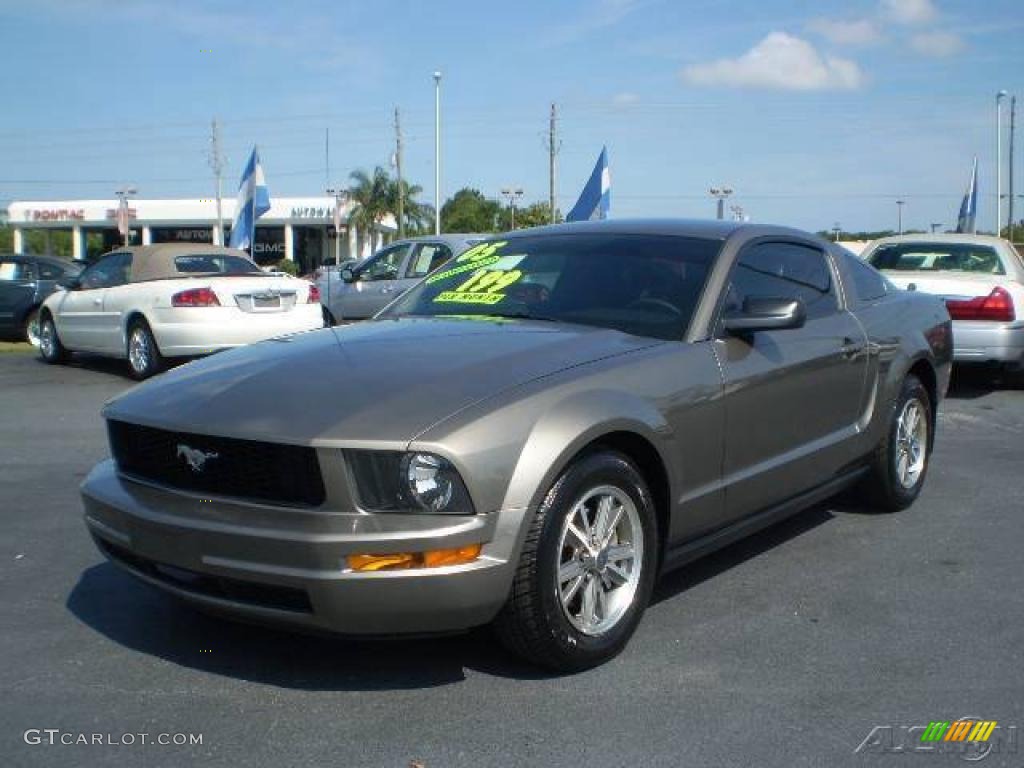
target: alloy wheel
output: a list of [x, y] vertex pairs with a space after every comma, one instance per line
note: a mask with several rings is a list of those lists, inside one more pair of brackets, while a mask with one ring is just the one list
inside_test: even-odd
[[47, 359], [51, 358], [55, 355], [56, 347], [56, 332], [52, 320], [48, 319], [43, 321], [39, 335], [39, 347], [42, 354]]
[[643, 530], [636, 506], [628, 494], [620, 488], [607, 485], [590, 489], [577, 499], [563, 525], [558, 551], [556, 587], [562, 609], [566, 618], [574, 628], [586, 635], [598, 636], [607, 632], [619, 622], [634, 602], [643, 566]]
[[147, 370], [150, 364], [151, 354], [148, 335], [142, 327], [135, 327], [130, 334], [128, 348], [128, 356], [130, 365], [135, 372], [141, 374]]
[[923, 473], [927, 457], [928, 423], [923, 405], [919, 399], [912, 398], [905, 403], [897, 423], [896, 449], [895, 454], [896, 474], [902, 486], [907, 489], [913, 488]]
[[33, 313], [26, 325], [26, 340], [34, 347], [39, 348], [41, 343], [41, 328], [40, 319], [38, 313]]

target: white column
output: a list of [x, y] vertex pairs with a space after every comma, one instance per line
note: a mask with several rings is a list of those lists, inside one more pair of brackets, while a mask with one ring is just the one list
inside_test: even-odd
[[284, 228], [285, 260], [294, 261], [293, 227], [291, 223], [285, 223]]
[[356, 230], [350, 220], [347, 226], [347, 234], [348, 248], [347, 257], [350, 259], [354, 259], [359, 258], [358, 249], [358, 240]]
[[14, 253], [23, 253], [24, 247], [24, 242], [22, 229], [19, 227], [14, 227], [12, 234], [12, 245]]
[[145, 224], [142, 228], [142, 245], [149, 245], [152, 243], [151, 234], [151, 227]]
[[84, 246], [82, 229], [80, 225], [76, 225], [72, 227], [72, 255], [74, 259], [80, 259], [84, 258]]

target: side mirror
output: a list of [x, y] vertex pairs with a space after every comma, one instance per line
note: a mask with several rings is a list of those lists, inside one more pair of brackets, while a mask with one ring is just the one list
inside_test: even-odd
[[802, 327], [806, 320], [806, 311], [802, 301], [794, 299], [768, 298], [749, 298], [744, 301], [742, 311], [726, 315], [724, 319], [724, 330], [734, 333], [749, 333], [757, 331], [793, 329]]
[[356, 281], [356, 275], [351, 267], [344, 267], [341, 271], [341, 276], [342, 280], [346, 283], [352, 283]]
[[68, 291], [78, 290], [81, 286], [81, 280], [77, 277], [64, 277], [57, 281], [58, 286]]

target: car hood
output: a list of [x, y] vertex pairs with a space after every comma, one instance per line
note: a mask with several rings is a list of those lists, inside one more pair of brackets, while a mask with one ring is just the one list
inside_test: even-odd
[[129, 391], [107, 404], [104, 416], [176, 431], [302, 444], [391, 445], [409, 441], [435, 423], [484, 398], [568, 368], [662, 343], [611, 330], [533, 321], [492, 321], [483, 319], [405, 318], [383, 320], [295, 335], [225, 352], [179, 367]]

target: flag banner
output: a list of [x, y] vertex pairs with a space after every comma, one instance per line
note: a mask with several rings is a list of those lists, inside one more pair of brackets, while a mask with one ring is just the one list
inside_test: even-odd
[[975, 156], [970, 180], [959, 211], [957, 228], [956, 233], [976, 234], [977, 194], [978, 196], [977, 175], [977, 159]]
[[122, 237], [127, 237], [130, 230], [129, 214], [129, 210], [127, 198], [121, 195], [117, 212], [117, 228]]
[[583, 221], [598, 219], [607, 219], [610, 207], [610, 174], [606, 148], [602, 148], [598, 161], [577, 202], [566, 216], [566, 222]]
[[269, 193], [256, 147], [255, 146], [241, 178], [234, 222], [232, 227], [229, 245], [233, 248], [252, 250], [256, 220], [270, 209]]

